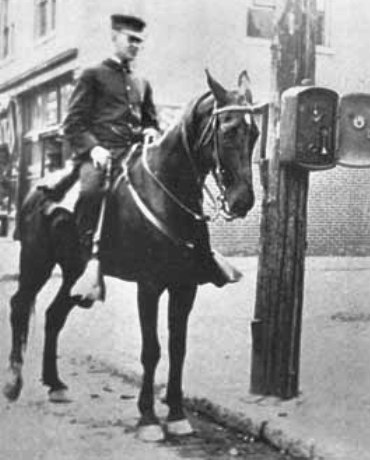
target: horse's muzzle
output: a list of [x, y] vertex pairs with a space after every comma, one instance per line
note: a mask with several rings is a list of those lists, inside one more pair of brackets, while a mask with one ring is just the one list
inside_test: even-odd
[[247, 214], [253, 207], [255, 202], [255, 199], [253, 191], [250, 191], [247, 195], [246, 197], [238, 197], [234, 200], [230, 200], [229, 203], [229, 213], [236, 218], [244, 218]]

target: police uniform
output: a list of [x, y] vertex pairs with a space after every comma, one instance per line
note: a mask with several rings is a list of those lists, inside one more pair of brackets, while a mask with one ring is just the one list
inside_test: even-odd
[[92, 148], [98, 145], [110, 150], [114, 161], [123, 158], [134, 143], [142, 140], [144, 128], [153, 128], [158, 130], [158, 125], [151, 87], [148, 81], [133, 74], [126, 63], [121, 64], [112, 58], [104, 60], [100, 65], [85, 70], [80, 77], [72, 94], [68, 114], [64, 123], [64, 134], [72, 150], [74, 159], [77, 163], [81, 163], [80, 170], [82, 193], [94, 193], [101, 183], [103, 174], [94, 168], [90, 159], [90, 152]]
[[[102, 185], [104, 181], [104, 172], [94, 166], [89, 152], [95, 147], [99, 146], [109, 150], [113, 159], [113, 168], [116, 168], [127, 154], [133, 144], [143, 140], [143, 131], [147, 128], [158, 130], [158, 123], [150, 85], [148, 81], [134, 74], [131, 70], [128, 62], [120, 62], [119, 58], [115, 56], [105, 60], [98, 65], [84, 70], [77, 82], [71, 97], [67, 115], [64, 122], [64, 135], [72, 151], [72, 157], [77, 166], [79, 172], [81, 188], [78, 213], [80, 229], [85, 229], [84, 233], [90, 234], [94, 231], [101, 198]], [[113, 29], [119, 30], [123, 27], [132, 35], [140, 35], [145, 26], [145, 22], [136, 17], [119, 15], [112, 15], [111, 20]]]
[[142, 139], [142, 131], [146, 128], [153, 128], [158, 129], [158, 124], [152, 96], [152, 90], [149, 82], [133, 74], [130, 70], [127, 63], [120, 63], [111, 57], [95, 67], [87, 69], [83, 72], [76, 85], [71, 97], [68, 113], [64, 123], [64, 132], [66, 139], [70, 143], [76, 159], [87, 157], [92, 148], [99, 145], [117, 154], [126, 152], [133, 143]]

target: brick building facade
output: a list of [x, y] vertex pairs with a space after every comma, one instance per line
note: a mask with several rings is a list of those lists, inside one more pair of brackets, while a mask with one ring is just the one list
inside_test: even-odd
[[[239, 72], [247, 68], [253, 82], [255, 99], [270, 100], [271, 72], [270, 74], [272, 19], [279, 2], [275, 0], [234, 0], [230, 3], [219, 0], [109, 0], [0, 0], [0, 180], [2, 156], [10, 159], [11, 165], [5, 176], [10, 182], [10, 195], [4, 203], [8, 212], [13, 213], [34, 180], [54, 169], [62, 166], [64, 161], [60, 128], [74, 81], [82, 68], [100, 61], [110, 53], [109, 14], [118, 10], [143, 16], [148, 22], [148, 38], [137, 65], [150, 79], [154, 89], [154, 96], [164, 122], [186, 102], [206, 90], [204, 71], [206, 67], [227, 87], [235, 86]], [[338, 168], [329, 171], [312, 173], [310, 179], [308, 234], [308, 254], [324, 255], [335, 254], [370, 254], [368, 223], [370, 215], [368, 200], [370, 193], [370, 171]], [[317, 0], [317, 62], [316, 83], [340, 92], [369, 91], [370, 69], [367, 40], [370, 11], [365, 0], [336, 0]], [[256, 163], [254, 180], [257, 199], [255, 207], [246, 220], [231, 223], [217, 222], [210, 225], [215, 245], [228, 254], [256, 254], [258, 250], [260, 201], [259, 171]], [[10, 123], [15, 115], [17, 123]]]

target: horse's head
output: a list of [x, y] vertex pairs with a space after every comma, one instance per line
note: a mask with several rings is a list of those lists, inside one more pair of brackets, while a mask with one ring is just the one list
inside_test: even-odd
[[254, 146], [259, 134], [258, 128], [254, 120], [253, 115], [255, 108], [252, 103], [251, 92], [242, 95], [236, 91], [228, 91], [207, 72], [207, 81], [212, 94], [208, 106], [208, 119], [202, 119], [202, 133], [200, 143], [209, 146], [207, 156], [208, 168], [213, 172], [222, 194], [224, 212], [229, 218], [244, 217], [254, 204], [254, 196], [252, 174], [252, 155]]

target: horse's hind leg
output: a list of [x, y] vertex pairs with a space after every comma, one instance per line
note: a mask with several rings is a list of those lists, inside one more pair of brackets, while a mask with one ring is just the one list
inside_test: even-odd
[[160, 348], [157, 331], [158, 307], [159, 297], [163, 291], [163, 287], [155, 287], [153, 285], [140, 282], [138, 285], [138, 302], [142, 341], [141, 361], [143, 366], [143, 376], [142, 385], [138, 401], [138, 405], [141, 416], [139, 424], [139, 437], [145, 441], [159, 441], [164, 439], [164, 436], [155, 413], [154, 406], [154, 377], [156, 368], [160, 358]]
[[58, 220], [51, 227], [51, 234], [56, 262], [61, 266], [63, 279], [62, 284], [56, 296], [46, 312], [44, 349], [43, 354], [43, 364], [42, 375], [43, 383], [49, 387], [49, 398], [54, 402], [64, 402], [68, 400], [66, 393], [67, 386], [59, 377], [57, 362], [58, 337], [66, 321], [68, 315], [75, 305], [75, 301], [71, 298], [70, 293], [71, 288], [76, 280], [81, 274], [85, 265], [78, 239], [77, 229], [71, 215], [66, 213], [59, 215]]
[[47, 246], [40, 244], [32, 247], [27, 244], [21, 247], [19, 283], [18, 289], [11, 299], [11, 311], [10, 318], [12, 334], [12, 340], [10, 358], [10, 364], [8, 376], [4, 389], [4, 395], [10, 400], [15, 400], [18, 398], [22, 388], [22, 373], [23, 357], [27, 342], [30, 316], [37, 294], [49, 278], [54, 265], [53, 261], [47, 250]]
[[197, 285], [173, 285], [169, 287], [169, 302], [168, 317], [169, 339], [169, 374], [166, 398], [166, 402], [169, 407], [169, 413], [167, 419], [167, 429], [169, 434], [176, 435], [187, 435], [192, 433], [193, 431], [185, 415], [183, 408], [183, 401], [182, 382], [183, 368], [186, 351], [186, 343], [188, 318], [193, 305], [197, 289]]
[[68, 294], [72, 284], [64, 282], [62, 286], [46, 313], [44, 349], [43, 354], [42, 378], [43, 384], [49, 387], [49, 397], [52, 402], [64, 402], [68, 400], [66, 393], [68, 387], [59, 377], [57, 362], [57, 358], [58, 340], [59, 334], [63, 327], [70, 312], [73, 308], [75, 303]]

